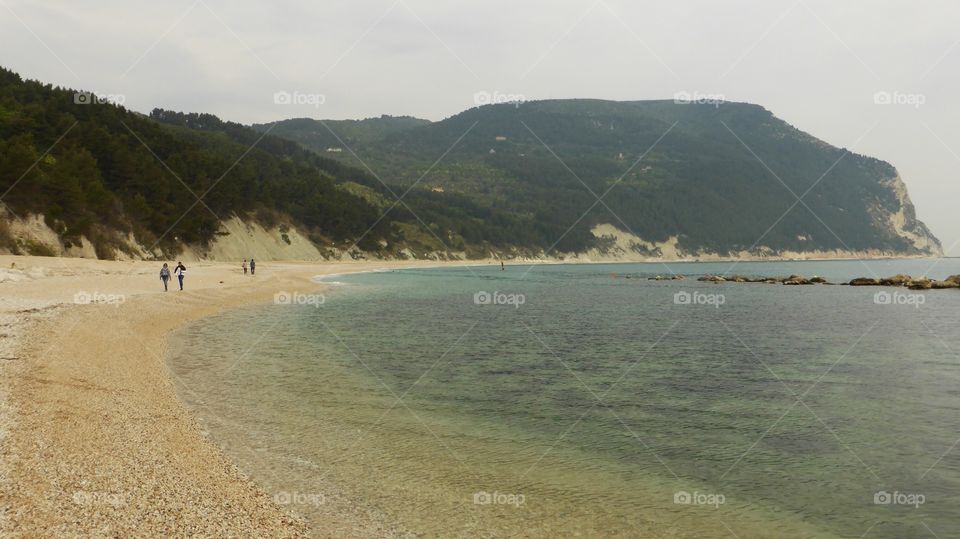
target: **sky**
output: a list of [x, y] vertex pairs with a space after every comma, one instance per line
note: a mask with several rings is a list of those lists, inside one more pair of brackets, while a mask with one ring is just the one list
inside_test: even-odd
[[256, 123], [295, 117], [342, 119], [398, 114], [440, 120], [486, 101], [508, 99], [596, 98], [618, 100], [672, 99], [679, 93], [760, 104], [791, 124], [834, 145], [891, 162], [902, 175], [920, 217], [941, 240], [948, 255], [960, 256], [960, 180], [960, 107], [955, 106], [960, 84], [960, 2], [871, 0], [640, 1], [485, 0], [481, 1], [397, 0], [311, 1], [193, 0], [146, 1], [0, 0], [0, 64], [31, 79], [98, 92], [142, 113], [157, 107], [183, 111], [208, 112], [232, 121]]

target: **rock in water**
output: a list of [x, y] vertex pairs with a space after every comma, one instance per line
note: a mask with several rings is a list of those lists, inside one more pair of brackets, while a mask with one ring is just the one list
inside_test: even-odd
[[931, 289], [933, 283], [930, 279], [924, 278], [913, 280], [907, 285], [909, 289], [914, 290], [924, 290]]
[[911, 276], [903, 274], [899, 274], [894, 276], [881, 279], [879, 282], [880, 285], [889, 286], [907, 286], [910, 282], [914, 280]]

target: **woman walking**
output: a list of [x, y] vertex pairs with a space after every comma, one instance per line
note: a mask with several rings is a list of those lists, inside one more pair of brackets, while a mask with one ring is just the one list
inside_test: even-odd
[[183, 282], [185, 277], [186, 271], [186, 267], [182, 263], [178, 261], [178, 264], [174, 271], [178, 278], [179, 282], [179, 288], [182, 292], [183, 288]]
[[164, 263], [160, 271], [160, 278], [163, 283], [164, 289], [166, 291], [168, 291], [168, 282], [170, 279], [170, 271], [167, 263]]

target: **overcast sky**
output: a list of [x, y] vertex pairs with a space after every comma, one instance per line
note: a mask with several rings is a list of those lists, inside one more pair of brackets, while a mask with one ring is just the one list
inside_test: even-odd
[[[722, 95], [725, 99], [761, 104], [786, 121], [830, 143], [887, 160], [899, 169], [920, 215], [952, 255], [960, 257], [960, 181], [960, 107], [956, 106], [960, 84], [960, 2], [871, 0], [637, 1], [486, 0], [477, 2], [410, 0], [274, 0], [178, 0], [152, 1], [0, 0], [0, 63], [26, 77], [122, 97], [130, 109], [146, 112], [154, 107], [210, 113], [245, 124], [293, 117], [360, 118], [388, 114], [440, 119], [474, 106], [475, 95], [519, 95], [527, 99], [587, 97], [621, 100], [670, 99], [679, 92]], [[276, 91], [295, 93], [309, 104], [277, 105], [273, 98]], [[892, 104], [875, 104], [876, 92], [889, 92]]]

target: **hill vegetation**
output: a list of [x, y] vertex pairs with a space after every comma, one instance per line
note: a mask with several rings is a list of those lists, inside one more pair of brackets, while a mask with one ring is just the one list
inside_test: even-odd
[[[138, 256], [126, 239], [130, 236], [151, 255], [175, 254], [186, 245], [203, 246], [218, 237], [221, 221], [235, 214], [269, 226], [284, 220], [307, 231], [311, 240], [320, 246], [360, 250], [384, 256], [397, 256], [404, 250], [415, 256], [424, 256], [439, 244], [463, 251], [469, 242], [478, 245], [513, 238], [523, 242], [524, 234], [510, 235], [510, 218], [484, 220], [483, 212], [466, 200], [442, 199], [429, 192], [412, 193], [384, 217], [383, 213], [395, 198], [390, 189], [366, 171], [314, 154], [295, 143], [205, 114], [188, 114], [156, 109], [148, 117], [93, 98], [88, 94], [24, 79], [10, 71], [0, 69], [0, 209], [18, 216], [41, 215], [67, 248], [86, 238], [92, 242], [99, 257]], [[0, 250], [48, 255], [50, 250], [33, 244], [17, 244], [0, 226]], [[469, 240], [457, 233], [466, 230]]]
[[[248, 127], [206, 114], [161, 110], [142, 115], [73, 90], [27, 80], [0, 68], [0, 212], [17, 216], [41, 215], [65, 247], [89, 240], [99, 257], [173, 255], [188, 246], [206, 246], [223, 234], [222, 222], [234, 216], [266, 226], [294, 226], [320, 248], [382, 257], [559, 255], [606, 248], [611, 239], [597, 237], [595, 230], [611, 226], [649, 242], [673, 242], [682, 253], [736, 254], [748, 249], [772, 254], [789, 251], [879, 251], [913, 255], [940, 247], [916, 217], [894, 168], [885, 162], [837, 149], [782, 122], [760, 106], [729, 103], [714, 106], [665, 102], [551, 101], [478, 107], [439, 122], [387, 116], [357, 121], [292, 120]], [[43, 247], [13, 239], [0, 218], [0, 250], [46, 254]], [[634, 244], [637, 257], [662, 254], [646, 245]], [[807, 192], [801, 205], [794, 198]]]
[[[348, 163], [368, 165], [391, 184], [416, 190], [442, 189], [447, 196], [461, 195], [490, 211], [530, 217], [539, 225], [538, 237], [545, 249], [560, 237], [556, 250], [578, 252], [596, 244], [590, 229], [605, 222], [650, 241], [663, 242], [675, 236], [686, 252], [734, 253], [751, 248], [769, 252], [850, 251], [923, 252], [913, 236], [929, 239], [936, 250], [936, 241], [917, 219], [892, 164], [828, 145], [782, 121], [760, 106], [740, 103], [699, 104], [668, 101], [616, 102], [593, 100], [560, 100], [481, 106], [435, 123], [404, 122], [408, 129], [382, 129], [385, 119], [355, 123], [341, 133], [336, 122], [300, 119], [256, 126]], [[907, 234], [891, 225], [891, 215], [903, 215]], [[349, 151], [326, 152], [337, 138], [349, 145]]]

